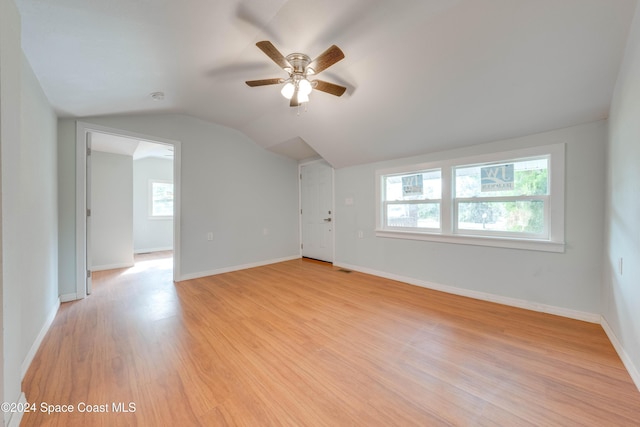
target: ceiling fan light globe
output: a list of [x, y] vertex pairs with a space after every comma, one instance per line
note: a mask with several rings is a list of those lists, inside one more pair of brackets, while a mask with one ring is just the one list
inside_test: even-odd
[[312, 86], [310, 82], [306, 79], [301, 79], [299, 83], [299, 92], [303, 94], [308, 95], [310, 94], [312, 90]]
[[295, 88], [295, 87], [291, 82], [287, 82], [283, 87], [281, 91], [282, 96], [289, 100], [292, 98]]

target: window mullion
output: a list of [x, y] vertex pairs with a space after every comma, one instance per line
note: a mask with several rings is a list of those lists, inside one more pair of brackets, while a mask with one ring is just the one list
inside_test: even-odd
[[399, 200], [389, 201], [384, 201], [385, 205], [397, 205], [418, 204], [430, 204], [439, 203], [442, 201], [439, 199], [417, 199], [415, 200], [407, 200], [401, 201], [403, 200], [397, 201]]
[[453, 193], [452, 172], [452, 167], [443, 167], [441, 170], [442, 195], [441, 212], [441, 229], [443, 234], [453, 234], [453, 211], [452, 206], [454, 197]]
[[549, 199], [549, 196], [545, 195], [534, 195], [528, 196], [502, 196], [482, 197], [460, 198], [454, 199], [459, 203], [478, 203], [491, 202], [522, 201], [527, 201], [538, 200], [545, 201]]

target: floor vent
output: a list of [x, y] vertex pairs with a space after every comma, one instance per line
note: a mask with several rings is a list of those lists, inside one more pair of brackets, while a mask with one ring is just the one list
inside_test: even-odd
[[352, 271], [353, 270], [343, 269], [345, 268], [340, 268], [336, 271], [344, 273], [351, 273]]

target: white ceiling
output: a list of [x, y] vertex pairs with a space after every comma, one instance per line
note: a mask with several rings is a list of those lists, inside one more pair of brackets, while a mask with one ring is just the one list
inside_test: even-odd
[[[301, 141], [337, 167], [418, 154], [534, 133], [604, 118], [608, 111], [636, 0], [264, 0], [260, 1], [151, 0], [16, 0], [22, 15], [23, 49], [57, 113], [65, 117], [177, 111], [238, 129], [266, 148], [295, 157]], [[314, 91], [306, 112], [290, 107], [276, 86], [249, 88], [243, 81], [286, 75], [254, 45], [259, 40], [269, 40], [284, 54], [302, 52], [314, 57], [335, 43], [345, 52], [346, 58], [319, 75], [321, 79], [347, 86], [347, 92], [340, 98]], [[162, 90], [166, 95], [164, 101], [152, 101], [150, 93]]]
[[103, 152], [122, 155], [132, 156], [133, 160], [136, 160], [149, 157], [155, 157], [165, 159], [173, 159], [174, 150], [171, 145], [135, 139], [133, 138], [96, 132], [91, 132], [91, 147], [93, 151]]

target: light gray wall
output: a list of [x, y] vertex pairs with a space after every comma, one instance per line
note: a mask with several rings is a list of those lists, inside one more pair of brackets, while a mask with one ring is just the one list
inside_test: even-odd
[[159, 180], [173, 182], [173, 160], [150, 157], [134, 160], [133, 165], [133, 183], [134, 247], [134, 253], [140, 253], [171, 249], [173, 245], [173, 218], [149, 219], [149, 180]]
[[[264, 150], [238, 131], [194, 118], [177, 115], [149, 115], [114, 117], [86, 118], [85, 122], [158, 138], [181, 141], [182, 158], [181, 242], [181, 261], [182, 275], [193, 275], [226, 268], [299, 255], [298, 218], [298, 182], [296, 161]], [[60, 209], [61, 251], [65, 252], [60, 264], [61, 278], [75, 278], [75, 180], [68, 176], [59, 176], [60, 200], [66, 202]], [[59, 124], [59, 168], [75, 169], [75, 122], [62, 119]], [[75, 283], [66, 281], [60, 284], [60, 294], [75, 294]], [[207, 232], [213, 232], [213, 241], [206, 240]], [[266, 227], [268, 234], [262, 233]]]
[[57, 172], [56, 140], [57, 136], [57, 119], [28, 62], [23, 55], [22, 84], [22, 135], [20, 171], [21, 175], [20, 189], [22, 200], [22, 213], [20, 219], [20, 233], [22, 254], [20, 286], [22, 291], [22, 310], [23, 360], [50, 315], [57, 305], [58, 297], [58, 249], [57, 184], [56, 180]]
[[[21, 294], [19, 284], [19, 233], [16, 228], [19, 223], [19, 190], [18, 185], [20, 174], [19, 166], [21, 139], [21, 69], [20, 20], [18, 12], [11, 0], [0, 0], [0, 132], [2, 203], [2, 305], [0, 309], [2, 313], [2, 358], [0, 372], [2, 383], [0, 394], [3, 402], [16, 402], [20, 394], [21, 332]], [[10, 413], [4, 412], [3, 417], [5, 423], [10, 418]]]
[[[603, 304], [603, 317], [612, 329], [631, 362], [635, 367], [635, 382], [640, 385], [640, 128], [640, 6], [636, 11], [625, 56], [613, 98], [609, 122], [608, 172], [607, 187], [607, 230], [605, 242]], [[619, 258], [623, 258], [623, 269], [621, 274], [618, 267]]]
[[59, 265], [58, 272], [59, 294], [62, 298], [75, 298], [76, 292], [76, 260], [75, 256], [76, 234], [75, 224], [76, 208], [75, 204], [76, 200], [75, 189], [76, 182], [75, 177], [76, 173], [75, 166], [76, 147], [73, 141], [75, 137], [75, 120], [58, 120], [57, 144], [58, 172], [57, 176], [58, 192], [58, 228], [59, 232], [58, 239], [58, 255]]
[[93, 150], [91, 158], [91, 201], [92, 219], [91, 252], [92, 270], [102, 270], [126, 267], [134, 265], [133, 252], [133, 160], [131, 156], [101, 152]]
[[[21, 50], [19, 16], [14, 4], [8, 0], [0, 0], [0, 130], [0, 143], [2, 162], [2, 322], [2, 401], [17, 402], [21, 392], [22, 373], [33, 353], [38, 337], [57, 307], [58, 286], [57, 279], [57, 252], [56, 131], [57, 119]], [[8, 422], [11, 412], [4, 414], [4, 421]]]
[[[447, 286], [512, 298], [593, 314], [600, 312], [600, 285], [603, 232], [604, 174], [605, 160], [606, 122], [602, 121], [546, 133], [410, 158], [336, 170], [336, 263], [349, 265]], [[374, 236], [376, 203], [375, 196], [375, 171], [379, 169], [549, 144], [566, 142], [566, 217], [565, 236], [567, 244], [565, 253], [555, 253], [385, 238], [378, 238]], [[353, 199], [354, 205], [345, 204], [347, 198]], [[364, 239], [358, 239], [358, 231], [363, 231]]]

